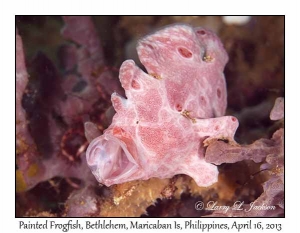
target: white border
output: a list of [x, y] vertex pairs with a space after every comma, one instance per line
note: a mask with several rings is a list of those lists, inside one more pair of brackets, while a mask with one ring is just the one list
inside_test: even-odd
[[[264, 1], [260, 0], [244, 1], [199, 1], [164, 1], [160, 0], [144, 1], [140, 0], [98, 1], [82, 1], [74, 0], [64, 1], [60, 0], [44, 1], [28, 1], [4, 1], [1, 5], [1, 29], [0, 45], [1, 87], [1, 142], [2, 146], [1, 161], [1, 229], [9, 231], [18, 232], [18, 222], [22, 219], [15, 219], [15, 185], [14, 176], [15, 162], [14, 158], [15, 152], [15, 134], [14, 129], [15, 93], [15, 26], [14, 22], [15, 14], [100, 14], [158, 14], [167, 14], [171, 15], [182, 14], [193, 14], [197, 15], [204, 14], [238, 14], [242, 15], [261, 14], [286, 14], [286, 20], [286, 132], [286, 219], [262, 219], [263, 222], [283, 223], [283, 232], [291, 232], [295, 229], [299, 229], [297, 216], [299, 212], [299, 174], [299, 114], [299, 81], [300, 77], [299, 70], [300, 66], [299, 35], [299, 3], [295, 1]], [[235, 219], [218, 219], [214, 222], [231, 222]], [[124, 222], [130, 219], [114, 219], [114, 221]], [[56, 219], [57, 223], [66, 221], [68, 219]], [[173, 222], [173, 219], [165, 219], [164, 222]], [[141, 224], [146, 219], [140, 219]], [[35, 219], [29, 219], [32, 223]], [[212, 221], [212, 218], [204, 221]], [[91, 232], [100, 232], [96, 230]]]

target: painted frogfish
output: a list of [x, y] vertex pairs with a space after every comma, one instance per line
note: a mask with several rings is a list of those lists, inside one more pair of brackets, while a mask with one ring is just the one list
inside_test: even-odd
[[223, 72], [228, 56], [219, 38], [211, 31], [200, 27], [194, 28], [188, 25], [177, 24], [166, 27], [139, 40], [137, 47], [139, 58], [145, 68], [146, 72], [137, 66], [133, 60], [125, 60], [120, 69], [119, 78], [125, 93], [126, 97], [121, 96], [117, 93], [112, 94], [111, 99], [116, 113], [111, 124], [102, 135], [94, 139], [90, 144], [86, 153], [87, 163], [97, 180], [104, 185], [108, 186], [134, 180], [145, 180], [152, 177], [165, 178], [170, 178], [177, 174], [186, 174], [193, 178], [199, 186], [210, 186], [218, 180], [218, 170], [216, 166], [205, 161], [205, 147], [210, 140], [223, 139], [234, 141], [233, 137], [238, 126], [238, 120], [231, 116], [224, 116], [227, 104], [227, 97], [226, 84]]

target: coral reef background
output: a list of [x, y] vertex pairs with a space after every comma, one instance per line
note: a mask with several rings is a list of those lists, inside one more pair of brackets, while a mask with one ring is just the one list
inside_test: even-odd
[[[236, 201], [243, 201], [246, 205], [259, 198], [272, 199], [271, 205], [277, 197], [276, 205], [283, 209], [283, 183], [278, 183], [278, 177], [283, 175], [283, 161], [274, 164], [274, 160], [283, 160], [283, 130], [273, 133], [284, 126], [283, 120], [275, 121], [270, 120], [269, 115], [277, 97], [284, 96], [284, 16], [253, 16], [248, 23], [240, 25], [228, 25], [218, 16], [100, 16], [94, 17], [22, 16], [16, 16], [17, 35], [17, 82], [16, 97], [17, 124], [16, 138], [17, 142], [16, 159], [16, 216], [96, 216], [191, 217], [217, 215], [218, 213], [195, 209], [195, 203], [200, 200], [206, 202], [210, 200], [217, 201], [219, 205], [231, 205]], [[145, 181], [135, 181], [113, 186], [109, 188], [97, 184], [86, 165], [84, 152], [88, 143], [84, 134], [84, 122], [88, 120], [96, 124], [101, 132], [109, 125], [114, 112], [111, 108], [110, 95], [115, 89], [122, 94], [118, 78], [118, 70], [122, 62], [127, 59], [133, 59], [141, 67], [135, 49], [136, 41], [141, 37], [161, 27], [173, 23], [187, 23], [193, 26], [202, 26], [214, 30], [221, 39], [229, 56], [229, 61], [225, 68], [228, 96], [228, 106], [226, 114], [236, 116], [240, 123], [235, 139], [242, 145], [250, 145], [264, 138], [270, 140], [258, 145], [262, 148], [270, 147], [270, 143], [278, 147], [276, 159], [264, 156], [261, 162], [245, 159], [235, 163], [222, 163], [219, 167], [220, 174], [218, 183], [206, 188], [201, 188], [187, 175], [178, 175], [170, 179], [159, 180], [155, 178]], [[259, 212], [256, 216], [284, 216], [284, 211], [271, 212]], [[274, 180], [278, 186], [276, 195], [270, 194], [270, 190]], [[84, 38], [93, 38], [91, 43]], [[266, 169], [262, 169], [262, 164], [267, 164]], [[22, 49], [25, 56], [22, 62]]]

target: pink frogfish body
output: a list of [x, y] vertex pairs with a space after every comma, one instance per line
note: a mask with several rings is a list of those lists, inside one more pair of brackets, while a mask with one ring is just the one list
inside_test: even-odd
[[224, 116], [227, 103], [227, 96], [225, 79], [223, 73], [224, 67], [228, 60], [227, 54], [217, 36], [211, 31], [201, 28], [193, 28], [187, 25], [180, 24], [166, 27], [141, 39], [138, 43], [137, 49], [140, 60], [146, 69], [146, 73], [136, 66], [133, 60], [127, 60], [121, 65], [119, 77], [126, 94], [125, 98], [113, 92], [111, 99], [116, 113], [111, 124], [104, 134], [94, 139], [90, 144], [86, 152], [87, 162], [93, 174], [100, 183], [108, 186], [134, 180], [145, 180], [152, 177], [169, 178], [177, 174], [186, 174], [192, 177], [199, 186], [210, 186], [218, 180], [218, 170], [216, 166], [205, 161], [204, 157], [205, 151], [204, 147], [205, 143], [212, 139], [225, 139], [232, 140], [238, 125], [237, 118], [230, 116]]

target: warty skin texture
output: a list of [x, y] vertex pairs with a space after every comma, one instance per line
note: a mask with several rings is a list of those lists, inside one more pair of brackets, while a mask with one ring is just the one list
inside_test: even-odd
[[193, 28], [187, 25], [171, 25], [141, 39], [138, 44], [137, 49], [139, 57], [148, 72], [144, 72], [131, 60], [126, 61], [121, 65], [119, 77], [125, 92], [126, 98], [114, 93], [111, 98], [116, 113], [111, 124], [104, 134], [94, 139], [90, 144], [86, 152], [87, 162], [93, 174], [100, 183], [108, 186], [138, 179], [145, 180], [152, 177], [169, 178], [177, 174], [186, 174], [192, 177], [199, 186], [208, 186], [216, 182], [218, 178], [218, 171], [215, 165], [205, 162], [204, 157], [204, 145], [215, 139], [226, 139], [230, 141], [234, 141], [233, 137], [238, 125], [237, 119], [230, 116], [223, 116], [225, 112], [227, 103], [226, 85], [223, 73], [224, 67], [228, 60], [227, 54], [217, 36], [211, 31], [201, 28]]

